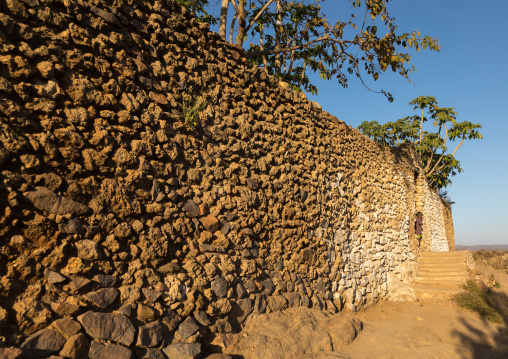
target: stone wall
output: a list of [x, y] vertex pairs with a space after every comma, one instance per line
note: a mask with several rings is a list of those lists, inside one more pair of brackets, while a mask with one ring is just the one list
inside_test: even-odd
[[438, 252], [450, 250], [447, 234], [447, 230], [445, 220], [445, 210], [443, 201], [436, 191], [428, 187], [428, 186], [422, 175], [419, 176], [421, 197], [423, 204], [422, 212], [423, 224], [422, 243], [421, 247], [425, 250], [435, 251]]
[[[181, 350], [210, 350], [224, 345], [229, 333], [236, 330], [250, 313], [280, 310], [292, 306], [309, 306], [331, 311], [363, 308], [391, 295], [396, 283], [409, 280], [419, 253], [414, 233], [414, 218], [420, 190], [424, 192], [425, 235], [446, 239], [441, 208], [432, 193], [414, 182], [420, 170], [414, 148], [409, 145], [389, 149], [379, 145], [324, 111], [300, 94], [287, 89], [242, 57], [242, 50], [223, 42], [178, 5], [165, 1], [8, 0], [0, 5], [0, 345], [22, 347], [26, 354], [103, 357], [108, 353], [116, 357], [178, 357]], [[206, 96], [208, 104], [202, 109], [198, 128], [192, 132], [185, 124], [184, 110]]]
[[445, 228], [447, 241], [448, 243], [448, 247], [450, 251], [454, 251], [456, 249], [455, 246], [454, 232], [453, 221], [451, 206], [450, 204], [443, 200], [442, 202], [443, 204], [443, 213], [445, 224]]

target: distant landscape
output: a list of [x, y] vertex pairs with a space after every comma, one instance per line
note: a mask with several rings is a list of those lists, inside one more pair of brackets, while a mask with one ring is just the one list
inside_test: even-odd
[[473, 251], [482, 249], [487, 250], [508, 250], [508, 244], [487, 245], [464, 245], [456, 244], [456, 250], [471, 250]]

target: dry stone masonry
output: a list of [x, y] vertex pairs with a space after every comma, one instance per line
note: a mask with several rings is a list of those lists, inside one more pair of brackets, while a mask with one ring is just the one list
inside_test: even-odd
[[[395, 148], [381, 147], [298, 93], [286, 88], [244, 59], [242, 50], [227, 44], [178, 5], [168, 0], [8, 0], [0, 2], [0, 357], [28, 357], [153, 358], [194, 358], [226, 345], [231, 332], [237, 331], [251, 313], [277, 312], [289, 307], [306, 306], [333, 312], [363, 308], [392, 295], [399, 283], [410, 280], [420, 251], [413, 231], [418, 202], [424, 214], [424, 249], [447, 250], [454, 244], [450, 212], [423, 181], [415, 150], [410, 144]], [[196, 131], [189, 131], [183, 112], [206, 98]]]

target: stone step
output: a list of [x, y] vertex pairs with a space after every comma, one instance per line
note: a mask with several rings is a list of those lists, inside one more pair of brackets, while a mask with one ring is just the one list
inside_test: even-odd
[[449, 276], [451, 277], [460, 276], [465, 277], [466, 273], [465, 274], [465, 270], [445, 271], [423, 271], [421, 269], [418, 273], [418, 277], [430, 277], [428, 278], [435, 277]]
[[450, 299], [452, 295], [461, 291], [461, 285], [465, 283], [467, 278], [467, 252], [453, 252], [423, 252], [418, 264], [419, 270], [417, 274], [414, 278], [412, 287], [416, 296], [422, 300], [439, 300]]
[[458, 293], [463, 290], [458, 286], [440, 286], [424, 285], [414, 284], [413, 289], [416, 296], [421, 300], [427, 301], [430, 300], [449, 300], [453, 295]]
[[446, 276], [439, 276], [428, 278], [430, 277], [422, 277], [418, 276], [413, 279], [415, 283], [426, 284], [435, 284], [439, 286], [444, 286], [452, 284], [453, 285], [457, 284], [462, 284], [466, 282], [465, 276], [458, 276], [454, 277]]
[[467, 253], [457, 252], [423, 252], [422, 254], [422, 258], [434, 259], [435, 258], [459, 259], [464, 258], [464, 260], [467, 256]]

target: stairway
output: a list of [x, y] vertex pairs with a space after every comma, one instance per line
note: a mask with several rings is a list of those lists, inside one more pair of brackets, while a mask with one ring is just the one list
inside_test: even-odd
[[460, 285], [465, 283], [467, 279], [467, 261], [468, 251], [452, 251], [448, 252], [423, 252], [419, 264], [419, 269], [417, 274], [413, 281], [413, 289], [417, 298], [421, 300], [444, 299], [449, 299], [452, 295], [461, 291]]

